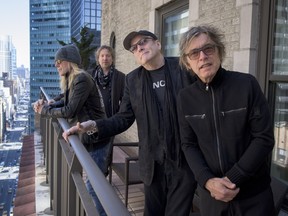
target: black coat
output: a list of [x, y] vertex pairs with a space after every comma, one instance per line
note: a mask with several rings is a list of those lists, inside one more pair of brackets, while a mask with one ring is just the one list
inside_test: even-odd
[[[141, 73], [146, 72], [141, 66], [126, 75], [126, 81], [124, 94], [119, 112], [106, 120], [98, 120], [97, 122], [99, 138], [112, 136], [125, 131], [132, 125], [135, 119], [138, 127], [139, 148], [139, 155], [140, 177], [146, 185], [150, 185], [152, 181], [154, 172], [154, 160], [153, 155], [151, 152], [151, 145], [158, 145], [159, 135], [158, 130], [151, 130], [151, 128], [155, 122], [151, 122], [147, 125], [147, 116], [151, 116], [152, 111], [144, 108], [142, 87], [144, 82]], [[178, 61], [178, 58], [165, 58], [165, 65], [167, 64], [170, 69], [169, 72], [173, 81], [173, 86], [168, 88], [172, 88], [177, 93], [183, 86], [195, 80], [189, 77], [189, 73], [180, 69]], [[175, 143], [177, 151], [180, 151], [180, 137], [179, 142]], [[175, 128], [178, 128], [178, 125], [174, 125]], [[180, 158], [176, 158], [176, 160], [180, 160]]]
[[[42, 107], [41, 115], [45, 117], [58, 118], [65, 118], [72, 126], [78, 122], [86, 121], [90, 119], [94, 120], [106, 118], [103, 103], [101, 103], [101, 98], [95, 84], [94, 80], [91, 75], [85, 72], [83, 72], [78, 74], [75, 78], [72, 83], [71, 88], [64, 92], [62, 99], [54, 104], [49, 105]], [[87, 141], [88, 135], [86, 133], [81, 136], [82, 143], [87, 146], [92, 143], [84, 143], [87, 142], [93, 142], [94, 139], [88, 139], [90, 141]], [[84, 141], [82, 138], [86, 137]], [[96, 138], [94, 140], [96, 143]]]
[[240, 188], [240, 192], [236, 197], [249, 197], [267, 189], [270, 184], [269, 157], [274, 145], [274, 137], [272, 124], [270, 116], [268, 104], [255, 77], [249, 74], [227, 71], [221, 67], [212, 81], [208, 86], [199, 80], [190, 86], [180, 91], [178, 98], [178, 113], [182, 144], [184, 153], [197, 181], [203, 188], [208, 179], [215, 177], [221, 178], [227, 176], [231, 182], [235, 183]]
[[[111, 105], [112, 115], [113, 115], [118, 112], [122, 98], [124, 94], [125, 78], [125, 74], [120, 71], [116, 69], [114, 69], [111, 81], [112, 85], [111, 86]], [[90, 73], [95, 80], [96, 69], [95, 69], [91, 72]], [[100, 86], [99, 88], [101, 88]]]

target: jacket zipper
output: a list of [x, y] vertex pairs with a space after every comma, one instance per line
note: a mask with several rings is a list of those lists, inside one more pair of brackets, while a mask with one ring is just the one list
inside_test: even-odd
[[216, 133], [216, 140], [218, 156], [219, 164], [222, 174], [224, 175], [223, 168], [223, 166], [221, 158], [220, 143], [219, 138], [219, 134], [217, 126], [216, 111], [215, 102], [215, 98], [213, 88], [210, 86], [211, 91], [212, 95], [213, 112], [214, 124], [215, 129]]
[[200, 119], [205, 119], [206, 115], [205, 114], [202, 114], [198, 115], [185, 115], [185, 118], [190, 118], [188, 117]]
[[235, 112], [239, 112], [248, 109], [246, 107], [242, 107], [244, 108], [235, 109], [227, 111], [221, 111], [222, 116], [226, 116], [224, 115]]

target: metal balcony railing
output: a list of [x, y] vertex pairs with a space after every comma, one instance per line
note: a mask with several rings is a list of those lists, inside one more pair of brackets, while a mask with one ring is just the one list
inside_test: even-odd
[[[69, 144], [62, 137], [63, 130], [67, 129], [70, 127], [67, 121], [62, 118], [55, 119], [47, 118], [40, 118], [40, 130], [44, 147], [44, 152], [46, 171], [46, 180], [50, 187], [50, 207], [55, 216], [84, 216], [82, 215], [92, 216], [99, 215], [90, 196], [86, 188], [82, 170], [84, 170], [94, 189], [104, 209], [109, 216], [125, 216], [130, 214], [114, 190], [93, 160], [76, 134], [69, 137]], [[42, 87], [41, 90], [41, 97], [47, 100], [50, 99]]]

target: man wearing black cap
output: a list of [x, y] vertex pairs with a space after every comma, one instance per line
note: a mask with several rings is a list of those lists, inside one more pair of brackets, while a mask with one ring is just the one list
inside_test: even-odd
[[144, 183], [145, 197], [145, 204], [144, 215], [155, 216], [168, 215], [175, 216], [177, 215], [182, 216], [189, 215], [192, 206], [192, 202], [196, 185], [193, 175], [188, 166], [184, 156], [181, 150], [176, 103], [176, 96], [179, 90], [195, 80], [186, 72], [181, 70], [179, 66], [178, 58], [165, 58], [161, 51], [161, 45], [156, 35], [146, 30], [130, 32], [126, 37], [123, 42], [125, 49], [133, 53], [136, 60], [141, 66], [129, 73], [126, 77], [126, 84], [124, 94], [119, 112], [107, 120], [88, 121], [80, 123], [73, 127], [63, 133], [63, 137], [67, 140], [68, 135], [78, 132], [97, 131], [98, 138], [107, 137], [118, 134], [128, 129], [136, 119], [138, 129], [139, 143], [139, 161], [140, 169], [139, 174]]

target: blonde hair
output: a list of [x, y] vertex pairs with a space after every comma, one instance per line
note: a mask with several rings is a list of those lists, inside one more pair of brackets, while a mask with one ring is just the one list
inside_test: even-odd
[[65, 92], [67, 89], [67, 80], [68, 82], [68, 88], [69, 90], [71, 86], [73, 81], [78, 74], [85, 72], [84, 70], [79, 68], [79, 67], [76, 63], [68, 62], [68, 66], [70, 69], [68, 73], [64, 76], [61, 76], [60, 83], [61, 92]]

